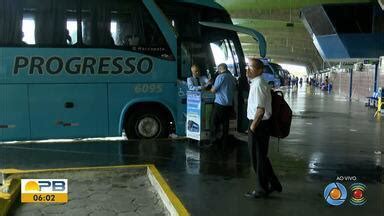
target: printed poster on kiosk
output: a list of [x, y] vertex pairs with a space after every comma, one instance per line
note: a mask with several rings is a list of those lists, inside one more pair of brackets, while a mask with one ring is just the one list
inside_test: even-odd
[[201, 122], [201, 92], [189, 91], [187, 93], [187, 118], [186, 125], [187, 137], [192, 139], [199, 140], [200, 140]]

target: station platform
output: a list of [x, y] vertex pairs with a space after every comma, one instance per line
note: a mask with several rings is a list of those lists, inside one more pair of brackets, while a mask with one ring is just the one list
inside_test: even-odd
[[[16, 143], [0, 145], [0, 169], [11, 168], [27, 170], [38, 169], [141, 164], [154, 164], [191, 215], [341, 215], [384, 215], [384, 157], [384, 118], [380, 119], [372, 118], [375, 111], [365, 107], [362, 103], [352, 102], [332, 94], [305, 85], [296, 89], [286, 89], [287, 100], [294, 113], [290, 136], [283, 140], [271, 139], [269, 154], [272, 164], [283, 186], [283, 193], [272, 193], [268, 199], [248, 199], [242, 195], [255, 187], [256, 177], [250, 165], [246, 134], [234, 134], [228, 151], [224, 152], [215, 148], [201, 149], [194, 143], [184, 139], [149, 140], [135, 141], [76, 141], [68, 143]], [[347, 200], [342, 206], [330, 206], [322, 196], [326, 185], [338, 181], [348, 187], [357, 181], [366, 185], [367, 202], [361, 206], [354, 206]], [[340, 180], [340, 177], [356, 177], [353, 181]]]

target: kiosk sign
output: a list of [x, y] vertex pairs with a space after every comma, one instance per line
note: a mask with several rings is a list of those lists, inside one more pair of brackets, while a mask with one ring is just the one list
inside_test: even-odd
[[187, 137], [198, 141], [205, 140], [209, 138], [209, 129], [210, 115], [212, 110], [214, 98], [214, 94], [206, 92], [188, 91], [187, 94], [187, 112], [186, 131]]
[[187, 137], [192, 139], [199, 140], [200, 140], [201, 122], [201, 93], [196, 91], [188, 91], [187, 94], [187, 116], [186, 131]]

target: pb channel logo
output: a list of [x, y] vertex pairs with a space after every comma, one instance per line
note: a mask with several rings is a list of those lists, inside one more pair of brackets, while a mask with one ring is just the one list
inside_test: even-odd
[[21, 179], [21, 203], [36, 203], [40, 202], [51, 203], [68, 203], [68, 184], [67, 179]]
[[[341, 183], [339, 182], [335, 182], [327, 185], [324, 191], [324, 198], [327, 202], [329, 204], [335, 206], [339, 206], [341, 205], [347, 200], [348, 194], [346, 187]], [[353, 183], [349, 188], [350, 194], [349, 203], [355, 206], [360, 206], [364, 205], [367, 201], [366, 194], [366, 187], [364, 184], [360, 183]]]

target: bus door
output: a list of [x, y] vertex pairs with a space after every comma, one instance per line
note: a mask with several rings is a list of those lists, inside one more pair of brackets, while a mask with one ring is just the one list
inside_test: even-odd
[[[240, 61], [239, 57], [240, 58], [244, 58], [241, 47], [237, 47], [233, 40], [226, 39], [225, 40], [213, 42], [211, 45], [212, 52], [214, 56], [216, 64], [221, 63], [227, 63], [229, 69], [232, 73], [237, 78], [239, 85], [237, 95], [238, 95], [235, 99], [235, 110], [237, 113], [237, 130], [244, 133], [248, 128], [248, 121], [246, 113], [247, 111], [247, 101], [249, 90], [249, 84], [248, 84], [244, 69], [242, 69], [240, 62], [245, 62], [245, 60]], [[258, 42], [260, 55], [263, 59], [266, 55], [266, 42], [264, 36], [260, 33], [252, 29], [235, 25], [225, 23], [207, 22], [199, 22], [201, 25], [213, 28], [228, 30], [233, 32], [246, 34], [252, 37]]]
[[179, 104], [178, 110], [183, 110], [182, 114], [180, 111], [178, 118], [183, 125], [185, 125], [186, 119], [186, 113], [187, 95], [188, 87], [186, 81], [188, 77], [192, 76], [191, 71], [191, 66], [196, 63], [200, 67], [201, 75], [207, 76], [209, 79], [213, 75], [214, 71], [213, 72], [213, 67], [208, 61], [209, 57], [207, 54], [206, 44], [199, 41], [184, 41], [180, 46], [180, 70], [178, 76], [178, 98]]

